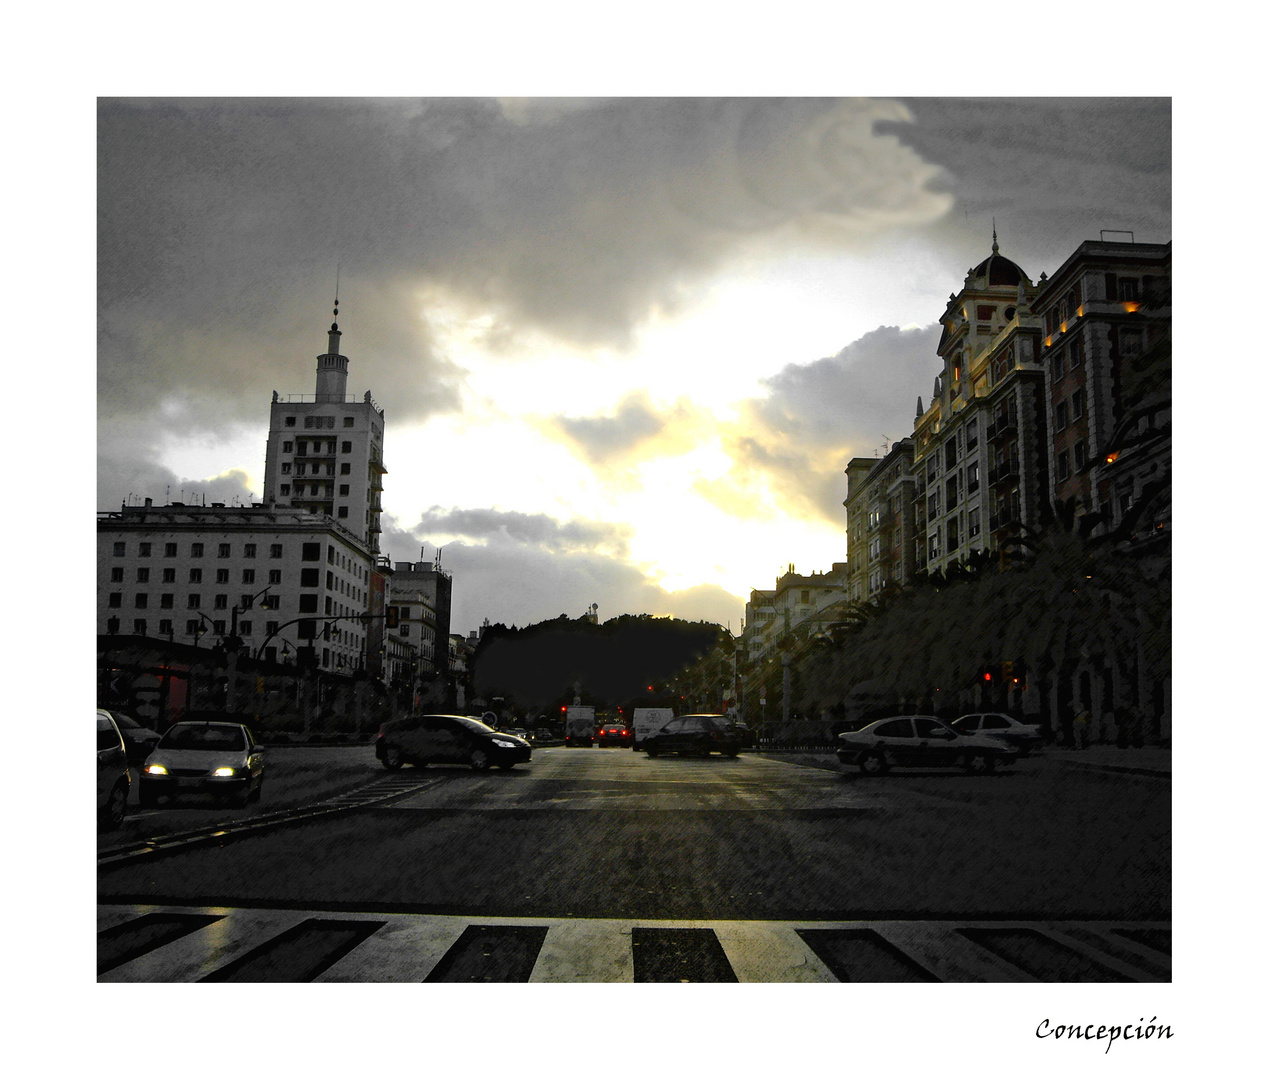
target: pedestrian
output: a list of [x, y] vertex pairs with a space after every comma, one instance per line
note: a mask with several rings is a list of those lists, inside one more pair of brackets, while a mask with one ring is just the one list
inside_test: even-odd
[[1074, 728], [1075, 732], [1076, 748], [1082, 750], [1087, 748], [1089, 742], [1091, 717], [1087, 709], [1082, 709], [1075, 718]]

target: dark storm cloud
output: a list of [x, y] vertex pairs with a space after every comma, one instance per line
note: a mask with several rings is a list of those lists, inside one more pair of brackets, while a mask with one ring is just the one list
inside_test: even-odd
[[1017, 260], [1034, 281], [1042, 270], [1051, 273], [1083, 240], [1098, 239], [1101, 229], [1130, 230], [1141, 243], [1171, 240], [1172, 107], [1169, 98], [1061, 98], [985, 99], [905, 98], [912, 122], [879, 122], [877, 132], [893, 135], [928, 161], [940, 164], [944, 173], [932, 184], [954, 194], [958, 209], [939, 226], [958, 249], [967, 228], [982, 247], [994, 216], [999, 226], [1002, 251]]
[[369, 384], [399, 422], [455, 408], [458, 373], [435, 353], [422, 316], [427, 295], [449, 297], [473, 314], [493, 318], [489, 339], [511, 343], [523, 326], [582, 343], [623, 344], [635, 324], [653, 310], [672, 311], [690, 294], [694, 283], [756, 236], [812, 219], [855, 235], [874, 233], [878, 222], [925, 221], [942, 208], [922, 187], [930, 169], [893, 139], [872, 137], [873, 121], [902, 115], [886, 102], [638, 99], [523, 108], [470, 99], [307, 101], [102, 101], [98, 109], [100, 388], [103, 417], [143, 416], [154, 425], [154, 406], [169, 396], [196, 396], [204, 405], [201, 423], [240, 418], [259, 422], [262, 391], [306, 392], [333, 291], [335, 263], [343, 263], [344, 328], [353, 384]]
[[844, 468], [851, 457], [884, 453], [883, 442], [894, 442], [911, 433], [919, 394], [927, 400], [939, 367], [937, 355], [938, 326], [919, 329], [877, 328], [831, 357], [804, 365], [790, 365], [765, 382], [770, 394], [747, 403], [726, 444], [734, 465], [722, 479], [697, 484], [696, 489], [721, 508], [740, 517], [764, 517], [777, 509], [791, 516], [840, 522], [845, 494]]
[[483, 620], [523, 626], [563, 614], [577, 618], [593, 604], [599, 604], [601, 621], [625, 613], [673, 616], [690, 620], [729, 621], [738, 632], [744, 604], [717, 585], [703, 585], [676, 592], [666, 591], [628, 560], [625, 529], [602, 522], [558, 521], [545, 515], [529, 515], [490, 509], [445, 510], [433, 508], [408, 530], [390, 518], [385, 524], [383, 540], [386, 551], [418, 553], [427, 562], [436, 558], [435, 537], [444, 536], [440, 555], [442, 567], [462, 586], [454, 589], [452, 623], [455, 633], [478, 628]]

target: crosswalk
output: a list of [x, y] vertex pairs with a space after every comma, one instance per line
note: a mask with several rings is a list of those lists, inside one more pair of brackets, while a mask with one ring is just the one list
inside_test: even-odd
[[1170, 982], [1171, 928], [1168, 922], [953, 920], [764, 921], [705, 921], [489, 917], [285, 909], [124, 905], [98, 907], [98, 980], [102, 982], [763, 982]]

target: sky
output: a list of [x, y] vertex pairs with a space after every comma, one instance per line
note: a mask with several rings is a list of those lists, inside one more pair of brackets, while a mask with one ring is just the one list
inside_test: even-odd
[[770, 589], [785, 568], [819, 573], [846, 559], [844, 467], [911, 433], [919, 396], [928, 404], [937, 372], [938, 316], [993, 241], [1035, 281], [1103, 230], [1130, 230], [1141, 243], [1172, 239], [1172, 110], [1170, 98], [272, 97], [100, 97], [97, 104], [97, 509], [142, 501], [260, 501], [271, 394], [312, 393], [337, 288], [350, 395], [369, 392], [386, 413], [383, 553], [394, 561], [435, 560], [454, 576], [452, 630], [466, 634], [486, 620], [521, 626], [598, 606], [601, 621], [631, 612], [720, 622], [739, 634], [750, 589]]

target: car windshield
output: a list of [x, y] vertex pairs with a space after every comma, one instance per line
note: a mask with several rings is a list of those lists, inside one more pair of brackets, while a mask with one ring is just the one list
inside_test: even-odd
[[240, 727], [188, 724], [184, 725], [178, 724], [163, 736], [160, 746], [166, 749], [205, 750], [242, 750], [246, 748], [246, 741], [244, 733]]

